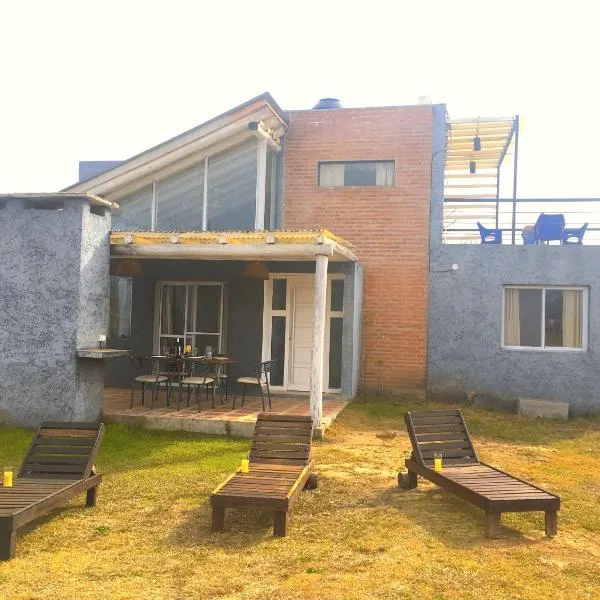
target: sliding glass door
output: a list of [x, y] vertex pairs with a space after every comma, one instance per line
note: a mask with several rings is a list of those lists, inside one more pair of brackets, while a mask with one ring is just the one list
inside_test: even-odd
[[224, 303], [225, 285], [220, 283], [198, 283], [162, 282], [158, 284], [157, 313], [155, 317], [155, 353], [174, 352], [177, 338], [181, 339], [185, 345], [191, 345], [199, 354], [204, 354], [206, 346], [211, 346], [214, 352], [224, 352]]

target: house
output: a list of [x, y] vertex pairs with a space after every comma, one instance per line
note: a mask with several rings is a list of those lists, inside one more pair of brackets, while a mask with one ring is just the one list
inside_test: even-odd
[[[521, 245], [521, 230], [533, 213], [566, 206], [553, 199], [517, 199], [518, 118], [449, 121], [444, 104], [343, 109], [337, 100], [323, 99], [313, 109], [283, 111], [267, 92], [128, 160], [81, 163], [81, 181], [56, 194], [0, 196], [0, 247], [4, 255], [0, 368], [6, 375], [0, 383], [0, 418], [31, 424], [43, 417], [97, 418], [102, 386], [130, 387], [128, 359], [100, 360], [91, 348], [107, 330], [109, 346], [139, 355], [163, 354], [180, 342], [202, 351], [208, 346], [233, 357], [232, 378], [253, 373], [260, 360], [277, 359], [270, 381], [275, 392], [297, 392], [309, 396], [315, 424], [320, 421], [324, 392], [350, 399], [359, 388], [389, 392], [426, 389], [440, 399], [487, 398], [505, 405], [520, 395], [568, 400], [576, 413], [597, 408], [593, 392], [599, 382], [595, 360], [600, 322], [594, 298], [598, 291], [596, 246]], [[477, 221], [504, 234], [504, 244], [478, 244]], [[502, 198], [507, 165], [512, 159], [512, 197]]]
[[[389, 391], [425, 386], [429, 218], [433, 185], [441, 189], [441, 178], [432, 178], [433, 141], [444, 148], [445, 108], [428, 105], [350, 109], [324, 100], [313, 109], [284, 112], [269, 94], [262, 94], [197, 127], [125, 161], [83, 165], [85, 174], [97, 167], [100, 171], [63, 191], [90, 194], [120, 205], [112, 210], [111, 257], [111, 310], [109, 345], [131, 348], [135, 354], [157, 353], [173, 347], [178, 337], [196, 348], [210, 347], [235, 357], [234, 375], [251, 373], [260, 359], [278, 359], [270, 380], [275, 391], [311, 392], [313, 398], [326, 391], [352, 397], [360, 386]], [[131, 383], [128, 365], [114, 360], [107, 373], [107, 384], [126, 387]]]

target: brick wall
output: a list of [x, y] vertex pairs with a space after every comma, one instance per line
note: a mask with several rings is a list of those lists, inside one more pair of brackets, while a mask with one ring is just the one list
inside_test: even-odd
[[[427, 106], [316, 110], [291, 112], [291, 127], [286, 137], [285, 158], [284, 227], [289, 228], [326, 228], [352, 243], [365, 270], [364, 291], [362, 376], [368, 388], [383, 388], [388, 391], [424, 386], [426, 371], [430, 178], [432, 149], [432, 108]], [[396, 182], [393, 188], [317, 188], [317, 163], [322, 160], [370, 160], [394, 159], [396, 163]]]

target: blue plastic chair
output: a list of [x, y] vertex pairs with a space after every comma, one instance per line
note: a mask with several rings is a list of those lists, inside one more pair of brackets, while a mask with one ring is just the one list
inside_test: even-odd
[[541, 213], [538, 218], [535, 225], [535, 237], [538, 244], [553, 241], [563, 242], [565, 227], [565, 219], [563, 214], [549, 214]]
[[582, 227], [578, 228], [565, 228], [563, 236], [563, 244], [568, 245], [582, 245], [583, 241], [583, 238], [588, 227], [587, 221]]
[[529, 231], [522, 231], [521, 233], [524, 245], [535, 245], [536, 243], [535, 231], [536, 230], [532, 229]]
[[481, 244], [502, 244], [502, 231], [499, 229], [489, 229], [485, 227], [478, 221], [477, 224], [481, 238]]

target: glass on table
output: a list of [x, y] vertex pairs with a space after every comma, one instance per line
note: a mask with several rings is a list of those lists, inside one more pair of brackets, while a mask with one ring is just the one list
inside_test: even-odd
[[2, 481], [3, 487], [13, 487], [14, 471], [13, 466], [4, 466], [3, 473], [3, 479]]
[[211, 359], [213, 354], [212, 346], [208, 345], [205, 348], [205, 357]]

